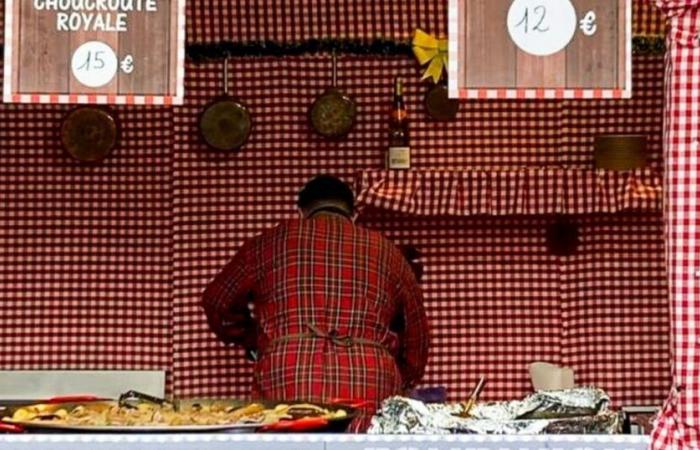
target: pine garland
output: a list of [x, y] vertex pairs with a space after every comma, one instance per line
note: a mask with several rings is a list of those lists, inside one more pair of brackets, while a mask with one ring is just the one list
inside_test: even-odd
[[350, 39], [313, 39], [297, 42], [281, 42], [268, 40], [262, 41], [238, 42], [227, 41], [208, 44], [190, 44], [187, 48], [187, 56], [194, 61], [198, 61], [231, 57], [275, 57], [296, 56], [320, 53], [328, 53], [335, 51], [340, 54], [388, 56], [412, 56], [412, 49], [410, 41], [401, 41], [378, 38], [370, 40]]
[[633, 54], [638, 55], [664, 55], [666, 50], [665, 40], [663, 36], [640, 36], [642, 35], [633, 37], [633, 45], [632, 43]]
[[[334, 50], [339, 54], [386, 56], [402, 56], [413, 57], [411, 41], [404, 41], [378, 38], [370, 40], [350, 39], [313, 39], [297, 42], [260, 41], [240, 42], [227, 41], [214, 43], [198, 43], [187, 45], [187, 56], [195, 62], [217, 59], [241, 57], [275, 57], [296, 56], [320, 53], [329, 53]], [[633, 40], [633, 54], [638, 55], [663, 55], [665, 51], [665, 44], [663, 36], [635, 36]]]
[[[329, 53], [334, 50], [339, 54], [385, 56], [398, 56], [413, 57], [411, 42], [381, 38], [368, 40], [356, 39], [330, 39], [312, 39], [296, 42], [282, 42], [270, 40], [241, 42], [225, 41], [210, 43], [196, 43], [188, 44], [186, 49], [188, 58], [195, 62], [220, 59], [227, 57], [275, 57], [296, 56], [321, 53]], [[665, 41], [663, 36], [634, 36], [632, 46], [634, 55], [649, 55], [658, 56], [665, 54]], [[4, 48], [0, 45], [0, 59], [4, 53]]]

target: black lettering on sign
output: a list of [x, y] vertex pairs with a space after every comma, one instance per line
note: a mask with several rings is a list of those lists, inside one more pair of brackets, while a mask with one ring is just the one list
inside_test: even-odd
[[524, 28], [524, 32], [527, 33], [531, 30], [541, 32], [543, 33], [549, 31], [549, 27], [544, 28], [543, 24], [545, 20], [547, 13], [547, 8], [543, 5], [539, 5], [533, 8], [533, 14], [535, 20], [540, 19], [531, 29], [529, 25], [530, 23], [529, 19], [530, 17], [530, 7], [526, 8], [522, 20], [516, 24], [516, 27], [523, 26]]

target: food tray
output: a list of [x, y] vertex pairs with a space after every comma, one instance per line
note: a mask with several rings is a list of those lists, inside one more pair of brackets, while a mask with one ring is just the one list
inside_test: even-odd
[[[2, 422], [19, 426], [27, 431], [49, 432], [122, 433], [202, 433], [211, 432], [252, 433], [265, 428], [269, 431], [278, 431], [274, 426], [258, 423], [243, 423], [208, 425], [146, 425], [142, 426], [134, 425], [77, 425], [52, 422], [23, 421], [11, 420], [12, 416], [17, 409], [33, 405], [38, 403], [34, 403], [27, 405], [14, 405], [6, 408], [3, 413], [6, 417], [2, 418]], [[347, 413], [345, 417], [326, 419], [326, 423], [308, 427], [287, 427], [283, 431], [344, 432], [348, 426], [358, 414], [357, 409], [351, 406], [339, 404], [330, 405], [326, 404], [312, 403], [315, 405], [333, 412], [343, 409]], [[187, 407], [198, 404], [204, 406], [213, 403], [235, 406], [240, 406], [249, 403], [238, 400], [193, 399], [173, 402], [176, 409]], [[76, 407], [96, 402], [118, 405], [117, 401], [94, 400], [82, 402], [50, 402], [54, 407], [70, 410]], [[308, 402], [255, 401], [268, 408], [273, 408], [279, 404], [300, 405]]]

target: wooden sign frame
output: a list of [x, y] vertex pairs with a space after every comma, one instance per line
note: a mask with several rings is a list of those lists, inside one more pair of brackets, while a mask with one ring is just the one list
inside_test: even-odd
[[[527, 80], [521, 88], [518, 81], [515, 85], [498, 85], [487, 78], [469, 87], [465, 65], [476, 63], [465, 59], [467, 35], [466, 2], [471, 0], [449, 0], [448, 16], [449, 40], [449, 54], [448, 73], [450, 98], [473, 99], [607, 99], [632, 98], [632, 0], [606, 0], [624, 10], [624, 14], [618, 14], [618, 27], [625, 30], [624, 40], [618, 33], [617, 54], [617, 78], [615, 87], [579, 86], [561, 85], [561, 79], [549, 86], [547, 82], [536, 85], [539, 81]], [[523, 64], [515, 70], [539, 74], [545, 78], [547, 73], [553, 73], [551, 60], [557, 58], [565, 58], [568, 47], [554, 55], [540, 58], [523, 52], [511, 40], [510, 49]], [[495, 55], [499, 53], [494, 47], [483, 50]], [[491, 0], [490, 6], [507, 0]], [[520, 77], [520, 72], [516, 72], [514, 78]], [[507, 27], [502, 31], [507, 35], [508, 31]], [[569, 46], [580, 37], [576, 36]], [[524, 64], [529, 64], [531, 68], [525, 68]]]
[[[91, 22], [86, 21], [85, 16], [79, 28], [68, 28], [66, 16], [72, 16], [75, 11], [70, 9], [61, 10], [54, 6], [37, 7], [32, 0], [5, 0], [5, 36], [3, 101], [9, 103], [160, 105], [178, 105], [183, 103], [184, 95], [185, 48], [185, 0], [140, 0], [139, 5], [150, 5], [151, 9], [134, 9], [124, 13], [87, 10], [95, 13]], [[83, 54], [92, 60], [93, 73], [106, 65], [111, 68], [105, 77], [92, 82], [81, 79], [81, 72], [76, 71], [76, 61], [82, 61]], [[101, 20], [108, 25], [98, 28], [96, 16], [101, 12], [103, 16]], [[125, 58], [130, 56], [133, 63], [130, 73]], [[107, 50], [96, 57], [95, 42], [99, 49]], [[45, 0], [41, 5], [54, 5]], [[79, 54], [81, 46], [87, 50]], [[90, 22], [94, 28], [88, 28]]]

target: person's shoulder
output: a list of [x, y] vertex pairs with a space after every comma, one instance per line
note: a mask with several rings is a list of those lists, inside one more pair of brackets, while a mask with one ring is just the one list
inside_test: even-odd
[[298, 217], [289, 218], [282, 221], [277, 225], [270, 230], [271, 233], [277, 233], [286, 232], [292, 230], [297, 230], [304, 227], [308, 225], [306, 220]]
[[294, 233], [298, 233], [305, 225], [303, 220], [299, 218], [291, 218], [289, 219], [285, 219], [274, 226], [262, 231], [257, 237], [260, 242], [262, 242], [279, 239]]
[[381, 232], [364, 227], [364, 226], [353, 223], [351, 225], [353, 230], [356, 234], [364, 236], [369, 239], [376, 240], [386, 240], [386, 239]]
[[289, 219], [282, 221], [276, 225], [260, 231], [256, 234], [252, 236], [247, 240], [251, 243], [258, 243], [277, 236], [281, 233], [293, 227], [298, 225], [298, 220], [294, 219]]
[[355, 225], [355, 229], [357, 233], [362, 235], [374, 246], [391, 254], [396, 253], [400, 254], [399, 250], [391, 240], [385, 236], [382, 232], [375, 230], [363, 227], [359, 225]]

